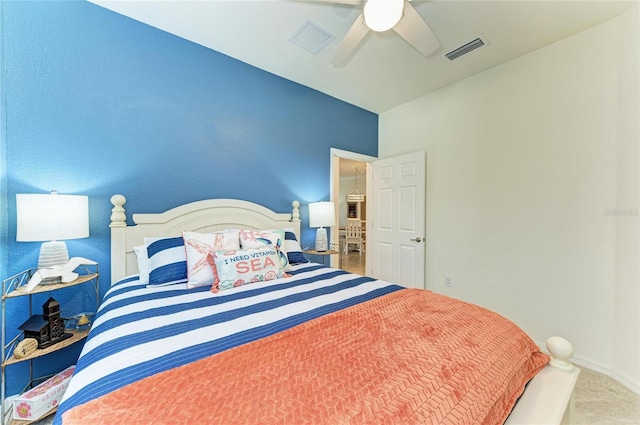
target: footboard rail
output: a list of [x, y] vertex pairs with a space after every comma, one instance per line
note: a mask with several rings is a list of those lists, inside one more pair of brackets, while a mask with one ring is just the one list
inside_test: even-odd
[[574, 404], [573, 391], [581, 370], [568, 361], [574, 354], [572, 345], [563, 338], [555, 336], [547, 340], [546, 346], [552, 358], [549, 364], [530, 381], [525, 392], [514, 408], [504, 425], [538, 425], [543, 424], [556, 425], [568, 425], [572, 423]]

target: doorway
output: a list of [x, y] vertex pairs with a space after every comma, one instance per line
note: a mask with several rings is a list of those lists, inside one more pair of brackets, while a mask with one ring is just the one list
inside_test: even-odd
[[339, 243], [342, 261], [340, 265], [342, 269], [356, 274], [365, 275], [366, 265], [366, 162], [352, 160], [342, 158], [340, 162], [340, 189], [338, 207]]
[[[366, 267], [367, 256], [366, 251], [366, 237], [367, 197], [369, 173], [368, 171], [369, 163], [378, 158], [337, 149], [331, 149], [332, 161], [331, 160], [332, 171], [331, 198], [336, 208], [336, 226], [331, 229], [331, 244], [339, 249], [340, 255], [332, 258], [332, 266], [354, 273], [367, 276]], [[346, 233], [349, 225], [353, 229], [357, 224], [361, 225], [359, 235], [353, 232]]]

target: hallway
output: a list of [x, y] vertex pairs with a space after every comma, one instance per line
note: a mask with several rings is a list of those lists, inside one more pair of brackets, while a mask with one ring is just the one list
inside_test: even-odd
[[366, 255], [362, 254], [361, 256], [357, 251], [351, 251], [347, 254], [342, 254], [340, 257], [341, 263], [340, 268], [346, 271], [357, 274], [361, 275], [365, 275], [365, 261]]

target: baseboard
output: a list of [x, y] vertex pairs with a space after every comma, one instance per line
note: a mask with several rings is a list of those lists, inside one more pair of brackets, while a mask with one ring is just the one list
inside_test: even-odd
[[[603, 364], [585, 356], [576, 353], [570, 360], [573, 363], [580, 367], [589, 369], [603, 374], [610, 377], [636, 394], [640, 395], [640, 382], [625, 374], [613, 370], [609, 367]], [[540, 343], [539, 341], [535, 341], [542, 351], [548, 354], [545, 343]]]
[[621, 374], [611, 371], [610, 377], [623, 385], [638, 395], [640, 395], [640, 383], [634, 381], [629, 377], [624, 374]]

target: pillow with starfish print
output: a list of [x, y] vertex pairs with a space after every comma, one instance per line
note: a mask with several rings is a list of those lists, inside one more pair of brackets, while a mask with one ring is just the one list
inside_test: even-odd
[[188, 275], [187, 287], [192, 288], [214, 284], [214, 258], [213, 254], [217, 251], [236, 250], [240, 249], [239, 240], [239, 230], [235, 229], [212, 233], [201, 233], [184, 231], [183, 235], [187, 264], [187, 277]]

